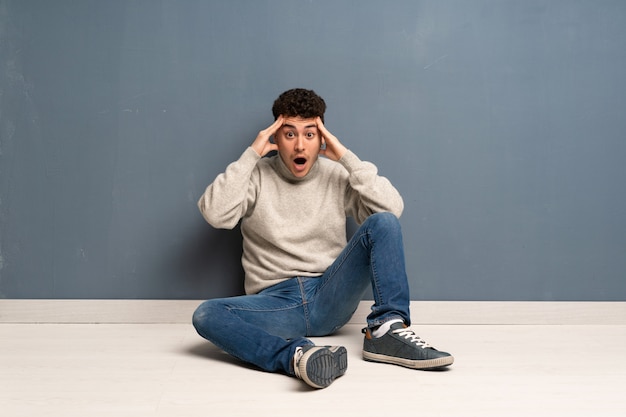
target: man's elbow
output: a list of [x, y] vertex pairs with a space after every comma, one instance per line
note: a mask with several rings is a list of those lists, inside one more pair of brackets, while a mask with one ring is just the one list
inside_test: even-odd
[[400, 218], [402, 214], [404, 209], [404, 205], [402, 197], [398, 197], [398, 199], [394, 205], [390, 210], [390, 212], [396, 216], [398, 218]]
[[233, 229], [237, 224], [239, 220], [236, 216], [231, 216], [219, 213], [215, 210], [207, 207], [204, 204], [200, 203], [198, 205], [201, 213], [206, 222], [216, 229]]

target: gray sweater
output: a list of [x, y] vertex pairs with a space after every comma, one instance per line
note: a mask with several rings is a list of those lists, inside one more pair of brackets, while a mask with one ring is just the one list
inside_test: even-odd
[[262, 158], [249, 146], [238, 160], [232, 163], [208, 187], [197, 204], [206, 221], [216, 228], [233, 229], [241, 219], [241, 230], [243, 237], [243, 250], [242, 263], [245, 273], [245, 291], [250, 295], [295, 276], [320, 276], [331, 265], [346, 245], [346, 217], [353, 217], [359, 225], [370, 215], [377, 212], [390, 212], [399, 217], [403, 209], [403, 201], [399, 193], [387, 179], [378, 175], [374, 164], [360, 160], [355, 154], [348, 150], [337, 163], [321, 156], [304, 178], [294, 177], [278, 156]]

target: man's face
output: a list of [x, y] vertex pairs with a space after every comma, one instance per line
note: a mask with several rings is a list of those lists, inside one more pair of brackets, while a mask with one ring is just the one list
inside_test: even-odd
[[295, 176], [301, 178], [306, 176], [318, 158], [322, 139], [316, 124], [315, 118], [308, 118], [306, 119], [299, 117], [285, 117], [283, 126], [278, 129], [274, 136], [280, 157], [291, 173]]

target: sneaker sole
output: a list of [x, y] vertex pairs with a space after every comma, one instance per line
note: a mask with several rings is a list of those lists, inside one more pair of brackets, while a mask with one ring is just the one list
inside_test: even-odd
[[345, 374], [347, 367], [347, 350], [341, 346], [327, 347], [321, 346], [317, 346], [308, 350], [299, 361], [299, 369], [301, 377], [307, 384], [315, 388], [324, 388], [328, 386], [337, 378]]
[[363, 351], [363, 357], [366, 361], [386, 363], [398, 365], [414, 369], [432, 369], [445, 367], [453, 364], [454, 360], [453, 356], [447, 356], [439, 358], [426, 360], [414, 360], [390, 356]]

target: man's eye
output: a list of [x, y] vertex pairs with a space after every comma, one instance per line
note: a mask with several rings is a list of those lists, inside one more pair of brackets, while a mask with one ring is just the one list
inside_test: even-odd
[[316, 135], [312, 132], [308, 132], [307, 135], [308, 138], [312, 138]]
[[286, 135], [287, 138], [292, 138], [294, 137], [294, 133], [292, 132], [287, 132]]

